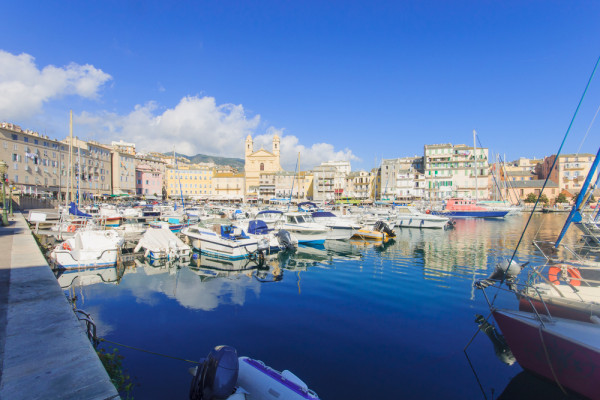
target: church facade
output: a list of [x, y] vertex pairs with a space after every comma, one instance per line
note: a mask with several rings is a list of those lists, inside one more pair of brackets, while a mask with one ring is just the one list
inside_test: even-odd
[[245, 198], [249, 200], [258, 198], [261, 174], [278, 172], [281, 171], [280, 160], [280, 139], [276, 134], [273, 138], [272, 151], [268, 151], [262, 148], [254, 152], [254, 147], [252, 137], [248, 134], [245, 144]]

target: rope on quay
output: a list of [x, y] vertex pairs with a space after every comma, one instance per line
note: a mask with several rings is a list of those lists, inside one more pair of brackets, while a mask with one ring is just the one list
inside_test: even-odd
[[169, 358], [190, 363], [196, 364], [200, 364], [200, 362], [186, 359], [172, 356], [164, 354], [143, 349], [131, 346], [101, 338], [96, 338], [100, 342], [104, 342], [113, 344], [122, 347], [128, 348], [134, 350], [167, 358]]

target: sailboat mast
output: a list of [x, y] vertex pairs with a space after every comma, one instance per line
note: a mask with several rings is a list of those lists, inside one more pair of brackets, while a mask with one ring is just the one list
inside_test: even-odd
[[77, 163], [78, 167], [77, 188], [77, 203], [78, 207], [80, 206], [81, 202], [81, 187], [80, 189], [81, 183], [81, 176], [82, 172], [81, 159], [81, 149], [79, 145], [78, 146], [78, 161]]
[[477, 168], [477, 158], [476, 137], [476, 130], [473, 130], [474, 156], [474, 167], [475, 187], [475, 203], [477, 203], [478, 195], [478, 189]]
[[72, 192], [73, 184], [72, 180], [73, 176], [72, 171], [72, 141], [73, 137], [72, 110], [70, 110], [70, 129], [69, 152], [69, 160], [68, 158], [69, 165], [67, 173], [67, 187], [66, 206], [72, 199]]
[[300, 201], [300, 152], [298, 152], [298, 176], [297, 174], [298, 186], [297, 192], [298, 194], [297, 196], [298, 200], [298, 204]]

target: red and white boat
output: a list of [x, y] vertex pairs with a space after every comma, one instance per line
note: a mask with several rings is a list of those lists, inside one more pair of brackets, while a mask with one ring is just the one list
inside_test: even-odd
[[493, 314], [514, 356], [523, 368], [553, 381], [562, 387], [592, 399], [600, 399], [600, 325], [558, 318], [552, 318], [542, 315], [521, 311], [493, 310]]
[[451, 198], [446, 200], [443, 210], [439, 211], [431, 211], [431, 214], [457, 218], [503, 218], [508, 214], [508, 210], [495, 210], [488, 207], [481, 207], [476, 204], [476, 200], [471, 199]]

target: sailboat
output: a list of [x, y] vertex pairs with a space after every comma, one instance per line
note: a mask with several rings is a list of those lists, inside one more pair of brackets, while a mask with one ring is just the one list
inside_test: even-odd
[[578, 257], [574, 260], [557, 259], [554, 250], [560, 247], [563, 238], [572, 223], [580, 222], [583, 218], [582, 212], [598, 183], [600, 174], [592, 186], [592, 179], [596, 174], [600, 160], [600, 148], [572, 209], [564, 224], [558, 237], [552, 248], [552, 253], [548, 254], [543, 250], [549, 247], [543, 242], [534, 243], [546, 258], [548, 260], [546, 264], [532, 269], [528, 281], [532, 283], [519, 293], [521, 310], [530, 311], [535, 307], [537, 313], [546, 313], [546, 308], [554, 315], [589, 322], [591, 317], [600, 318], [600, 267], [600, 263], [583, 259], [570, 249], [566, 248], [568, 254], [572, 254]]
[[[567, 389], [592, 399], [600, 399], [600, 330], [600, 319], [593, 315], [585, 322], [552, 316], [547, 304], [548, 296], [544, 297], [535, 286], [531, 286], [530, 292], [519, 291], [516, 279], [524, 265], [518, 265], [514, 260], [517, 250], [549, 178], [547, 177], [515, 250], [510, 260], [500, 263], [489, 278], [475, 283], [475, 287], [482, 289], [491, 311], [515, 358], [524, 369], [555, 382], [565, 394]], [[525, 300], [531, 304], [531, 311], [519, 311], [498, 309], [485, 293], [485, 289], [492, 281], [499, 281], [501, 286], [505, 282], [510, 290], [520, 295], [526, 293]], [[554, 246], [558, 247], [571, 222], [581, 220], [581, 206], [587, 201], [591, 181], [599, 162], [600, 150], [584, 183], [580, 194]], [[557, 288], [563, 279], [574, 293], [581, 293], [575, 282], [583, 283], [582, 278], [577, 275], [573, 267], [565, 266], [563, 275], [563, 264], [552, 266], [558, 269], [554, 278], [541, 275], [539, 269], [533, 269], [535, 273], [552, 286], [551, 290], [561, 291]], [[598, 58], [585, 90], [550, 169], [553, 170], [577, 113], [600, 61]], [[541, 313], [533, 302], [534, 292], [544, 310]], [[564, 295], [555, 297], [564, 299]]]

